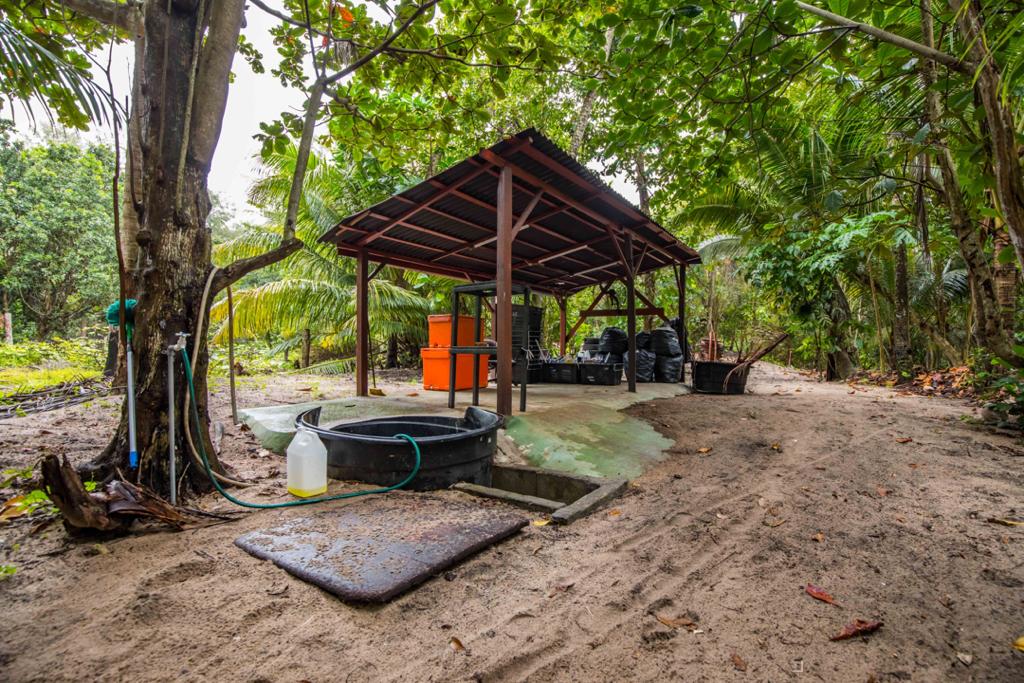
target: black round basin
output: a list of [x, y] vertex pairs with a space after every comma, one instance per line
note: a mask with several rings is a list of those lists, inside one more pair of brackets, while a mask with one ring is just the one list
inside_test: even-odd
[[496, 433], [503, 420], [498, 414], [470, 406], [462, 417], [426, 416], [396, 416], [340, 424], [328, 429], [319, 427], [320, 407], [310, 410], [296, 417], [296, 424], [318, 434], [328, 451], [328, 476], [335, 479], [359, 481], [384, 486], [395, 485], [407, 477], [415, 465], [414, 451], [407, 441], [393, 436], [399, 432], [415, 438], [421, 453], [421, 465], [418, 475], [404, 488], [414, 490], [428, 490], [446, 488], [457, 482], [467, 482], [490, 486], [492, 461], [496, 448]]

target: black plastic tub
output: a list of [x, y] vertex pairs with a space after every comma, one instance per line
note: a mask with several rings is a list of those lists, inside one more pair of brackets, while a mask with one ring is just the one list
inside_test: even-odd
[[692, 384], [694, 390], [703, 393], [730, 394], [744, 394], [746, 385], [749, 366], [745, 366], [728, 376], [731, 371], [737, 367], [737, 363], [721, 361], [693, 361]]
[[415, 456], [410, 443], [393, 435], [403, 433], [415, 438], [421, 452], [421, 466], [418, 474], [405, 488], [411, 490], [430, 490], [446, 488], [457, 482], [466, 482], [490, 486], [492, 461], [496, 448], [496, 433], [503, 421], [498, 414], [470, 406], [462, 417], [430, 416], [396, 416], [340, 424], [328, 429], [319, 427], [320, 407], [301, 414], [296, 418], [296, 427], [303, 427], [318, 434], [328, 451], [328, 476], [334, 479], [358, 481], [384, 486], [394, 485], [405, 479], [415, 466]]
[[621, 384], [623, 372], [623, 363], [582, 363], [578, 365], [579, 381], [580, 384], [605, 385], [613, 386]]
[[574, 384], [578, 383], [578, 377], [577, 364], [573, 363], [566, 363], [553, 362], [544, 364], [544, 381], [548, 383], [553, 383]]

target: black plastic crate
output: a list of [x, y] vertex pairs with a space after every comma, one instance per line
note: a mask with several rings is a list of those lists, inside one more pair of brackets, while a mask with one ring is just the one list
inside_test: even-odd
[[[544, 366], [539, 363], [530, 363], [527, 367], [527, 385], [536, 384], [544, 382], [545, 374]], [[523, 372], [522, 365], [519, 361], [513, 360], [513, 383], [519, 385], [522, 381]]]
[[619, 363], [610, 364], [598, 363], [582, 363], [578, 365], [579, 380], [577, 381], [581, 384], [604, 385], [620, 385], [622, 381], [623, 369], [623, 364]]
[[578, 365], [574, 363], [569, 363], [553, 362], [544, 364], [544, 381], [550, 383], [559, 383], [574, 384], [578, 383]]

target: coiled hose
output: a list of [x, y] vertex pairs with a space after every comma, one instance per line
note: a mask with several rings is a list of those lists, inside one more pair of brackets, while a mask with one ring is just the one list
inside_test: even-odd
[[[275, 503], [255, 503], [241, 500], [233, 496], [224, 489], [210, 466], [203, 439], [198, 439], [198, 447], [203, 466], [209, 479], [219, 493], [230, 502], [243, 507], [261, 509], [285, 508], [370, 495], [386, 493], [403, 487], [415, 478], [421, 467], [421, 454], [419, 446], [413, 437], [405, 434], [394, 434], [396, 438], [404, 439], [412, 446], [415, 456], [415, 466], [409, 475], [400, 483], [384, 488], [351, 492], [315, 498]], [[185, 373], [191, 398], [191, 411], [196, 430], [201, 431], [201, 423], [195, 398], [195, 391], [191, 366], [187, 349], [181, 349]]]

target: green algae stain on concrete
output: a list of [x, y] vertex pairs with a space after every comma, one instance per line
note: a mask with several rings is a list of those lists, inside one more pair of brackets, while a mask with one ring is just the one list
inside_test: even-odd
[[663, 459], [663, 452], [674, 444], [646, 423], [617, 410], [597, 403], [577, 402], [562, 408], [554, 408], [509, 418], [506, 431], [533, 466], [592, 476], [633, 478], [641, 475], [648, 466]]

